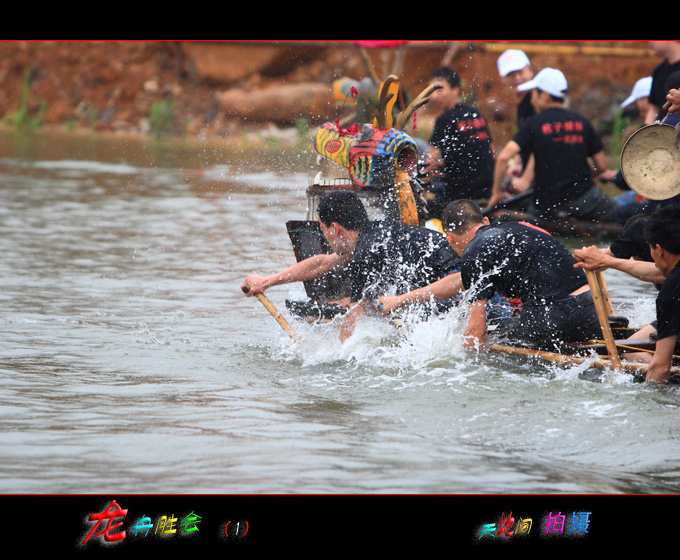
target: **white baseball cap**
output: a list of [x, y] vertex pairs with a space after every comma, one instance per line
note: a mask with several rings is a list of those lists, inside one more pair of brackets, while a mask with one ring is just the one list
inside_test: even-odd
[[500, 76], [503, 77], [507, 76], [509, 73], [520, 70], [530, 65], [530, 62], [526, 54], [520, 50], [508, 49], [497, 60], [498, 71]]
[[652, 77], [646, 77], [641, 79], [636, 82], [630, 95], [619, 107], [624, 108], [629, 105], [633, 103], [639, 99], [649, 96], [651, 89], [652, 81]]
[[549, 68], [545, 68], [538, 73], [532, 80], [518, 86], [517, 89], [521, 91], [525, 91], [533, 89], [538, 89], [546, 92], [553, 96], [563, 98], [568, 87], [566, 79], [563, 73], [557, 69]]

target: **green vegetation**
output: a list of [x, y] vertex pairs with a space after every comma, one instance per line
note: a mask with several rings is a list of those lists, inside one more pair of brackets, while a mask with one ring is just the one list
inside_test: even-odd
[[96, 131], [96, 124], [99, 114], [98, 110], [94, 107], [90, 107], [87, 112], [88, 116], [89, 123], [89, 127], [92, 132]]
[[174, 111], [175, 108], [174, 103], [169, 103], [164, 100], [162, 101], [154, 102], [151, 107], [150, 126], [154, 138], [158, 139], [170, 133], [175, 120]]
[[31, 79], [30, 70], [27, 66], [24, 70], [24, 75], [22, 87], [22, 91], [19, 108], [6, 117], [6, 120], [18, 130], [23, 131], [30, 131], [38, 129], [42, 127], [44, 115], [46, 111], [46, 102], [39, 103], [36, 111], [31, 107], [30, 100], [30, 91]]

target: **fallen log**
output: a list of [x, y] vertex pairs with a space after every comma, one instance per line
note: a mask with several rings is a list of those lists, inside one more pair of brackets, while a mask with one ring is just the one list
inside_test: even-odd
[[306, 119], [312, 121], [325, 122], [331, 120], [335, 114], [336, 108], [332, 100], [333, 96], [331, 87], [321, 84], [311, 83], [303, 84], [286, 84], [255, 91], [248, 91], [244, 89], [233, 89], [214, 94], [221, 108], [227, 116], [254, 121], [292, 124], [301, 119]]

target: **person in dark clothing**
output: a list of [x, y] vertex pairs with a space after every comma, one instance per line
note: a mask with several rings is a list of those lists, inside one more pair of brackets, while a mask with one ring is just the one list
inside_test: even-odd
[[657, 326], [657, 339], [655, 352], [647, 370], [646, 381], [666, 381], [669, 377], [674, 353], [680, 331], [680, 206], [666, 206], [651, 216], [645, 223], [645, 236], [650, 248], [651, 254], [656, 266], [665, 278], [656, 300]]
[[441, 233], [429, 229], [407, 225], [394, 221], [370, 221], [363, 205], [355, 193], [348, 191], [337, 191], [324, 196], [318, 207], [320, 227], [332, 250], [332, 254], [317, 255], [301, 261], [279, 273], [268, 277], [249, 275], [241, 286], [248, 288], [246, 295], [262, 292], [272, 286], [318, 278], [333, 271], [336, 267], [348, 265], [351, 282], [351, 296], [346, 304], [349, 310], [342, 318], [341, 341], [351, 336], [355, 322], [377, 298], [389, 292], [400, 293], [424, 286], [458, 270], [459, 258]]
[[441, 68], [432, 74], [429, 84], [437, 84], [442, 87], [430, 95], [430, 104], [442, 112], [436, 120], [430, 142], [430, 147], [422, 173], [429, 184], [430, 216], [438, 219], [444, 207], [450, 202], [459, 198], [469, 198], [477, 200], [485, 200], [490, 196], [493, 181], [494, 161], [491, 133], [486, 119], [477, 108], [462, 103], [460, 78], [456, 72], [448, 68]]
[[497, 61], [497, 66], [499, 75], [506, 86], [515, 92], [518, 100], [517, 113], [517, 126], [521, 126], [526, 118], [535, 115], [535, 110], [531, 102], [531, 94], [517, 89], [520, 85], [529, 81], [534, 77], [532, 66], [527, 56], [523, 51], [515, 49], [508, 49], [501, 54]]
[[[574, 264], [575, 268], [599, 272], [603, 272], [607, 269], [613, 269], [627, 274], [641, 281], [655, 284], [656, 288], [660, 290], [665, 278], [656, 267], [652, 258], [650, 248], [645, 238], [644, 228], [648, 215], [640, 214], [628, 220], [624, 226], [621, 235], [614, 240], [609, 247], [600, 249], [595, 245], [574, 250], [574, 256], [579, 260]], [[627, 338], [633, 339], [648, 338], [656, 334], [657, 320], [641, 328]], [[641, 355], [630, 355], [629, 358], [640, 359]]]
[[649, 45], [654, 52], [659, 55], [664, 56], [664, 60], [652, 71], [652, 83], [649, 98], [650, 108], [647, 116], [645, 120], [645, 124], [652, 124], [657, 121], [661, 120], [666, 116], [666, 112], [663, 108], [666, 102], [666, 97], [669, 91], [668, 82], [670, 76], [674, 73], [680, 70], [680, 41], [670, 40], [663, 40], [659, 41], [649, 41]]
[[[585, 247], [574, 251], [574, 256], [582, 260], [574, 265], [578, 268], [601, 271], [607, 268], [616, 269], [641, 279], [650, 277], [650, 272], [653, 267], [649, 263], [653, 262], [649, 248], [644, 236], [644, 224], [649, 215], [639, 214], [629, 219], [623, 227], [622, 233], [606, 248], [601, 249], [595, 246]], [[658, 279], [658, 274], [654, 274], [654, 280]], [[642, 266], [647, 262], [650, 266]], [[638, 266], [634, 263], [643, 263]]]
[[558, 69], [546, 68], [537, 74], [536, 78], [518, 87], [532, 92], [532, 102], [538, 114], [526, 120], [513, 139], [508, 142], [497, 157], [493, 193], [487, 205], [491, 207], [503, 201], [503, 180], [509, 160], [521, 152], [531, 152], [534, 157], [533, 199], [529, 212], [541, 217], [548, 218], [564, 215], [586, 220], [612, 222], [619, 222], [618, 205], [596, 186], [593, 180], [593, 161], [596, 174], [607, 172], [607, 162], [602, 141], [589, 121], [580, 114], [565, 107], [566, 78]]
[[[516, 115], [517, 128], [521, 127], [526, 119], [537, 113], [531, 102], [531, 92], [519, 90], [519, 86], [533, 79], [534, 75], [533, 69], [527, 56], [523, 51], [515, 49], [508, 49], [501, 54], [497, 61], [498, 72], [503, 82], [514, 94], [518, 103]], [[508, 173], [506, 189], [510, 195], [531, 188], [531, 181], [533, 177], [533, 165], [531, 153], [522, 153], [512, 161]]]
[[447, 275], [458, 271], [459, 258], [451, 249], [444, 236], [433, 230], [405, 225], [395, 221], [374, 221], [366, 224], [361, 230], [358, 236], [350, 269], [351, 287], [351, 302], [357, 302], [368, 299], [374, 302], [381, 296], [387, 293], [404, 293], [426, 285]]
[[457, 201], [447, 207], [443, 215], [442, 224], [447, 238], [462, 259], [460, 263], [462, 284], [471, 297], [470, 319], [466, 331], [466, 345], [477, 345], [485, 342], [487, 335], [485, 300], [495, 293], [507, 298], [517, 298], [522, 301], [523, 306], [520, 315], [502, 323], [493, 333], [494, 338], [528, 343], [542, 348], [559, 351], [567, 343], [602, 337], [602, 331], [584, 271], [573, 268], [573, 256], [562, 243], [544, 231], [525, 223], [507, 222], [490, 225], [478, 205], [471, 201]]

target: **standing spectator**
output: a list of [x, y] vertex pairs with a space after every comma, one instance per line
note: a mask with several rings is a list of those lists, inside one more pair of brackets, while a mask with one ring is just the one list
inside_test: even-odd
[[425, 181], [429, 182], [430, 216], [437, 218], [449, 202], [461, 198], [470, 198], [476, 200], [485, 200], [490, 196], [493, 182], [494, 160], [492, 149], [492, 139], [486, 118], [475, 107], [463, 104], [460, 77], [454, 70], [445, 67], [433, 72], [429, 83], [443, 86], [430, 95], [430, 102], [436, 109], [443, 111], [435, 122], [423, 173], [427, 175]]
[[[499, 74], [503, 82], [514, 94], [518, 103], [517, 110], [517, 128], [521, 126], [526, 119], [536, 114], [535, 110], [531, 102], [531, 92], [521, 91], [518, 87], [534, 78], [534, 72], [529, 59], [523, 51], [515, 49], [508, 49], [497, 59], [497, 66]], [[530, 153], [521, 153], [509, 162], [504, 188], [509, 194], [513, 195], [531, 188], [531, 180], [533, 176], [533, 160]]]
[[524, 92], [518, 89], [519, 86], [533, 79], [534, 73], [530, 62], [526, 54], [522, 50], [508, 49], [497, 59], [497, 65], [499, 74], [506, 86], [514, 92], [518, 101], [517, 114], [517, 124], [519, 128], [525, 119], [535, 114], [535, 111], [531, 103], [531, 96], [529, 92]]
[[661, 40], [663, 41], [649, 41], [650, 48], [658, 55], [664, 56], [664, 60], [654, 70], [652, 74], [653, 79], [651, 89], [649, 96], [650, 107], [646, 119], [645, 124], [652, 124], [657, 121], [663, 119], [666, 113], [663, 109], [669, 89], [667, 85], [668, 78], [675, 72], [680, 71], [680, 41]]

